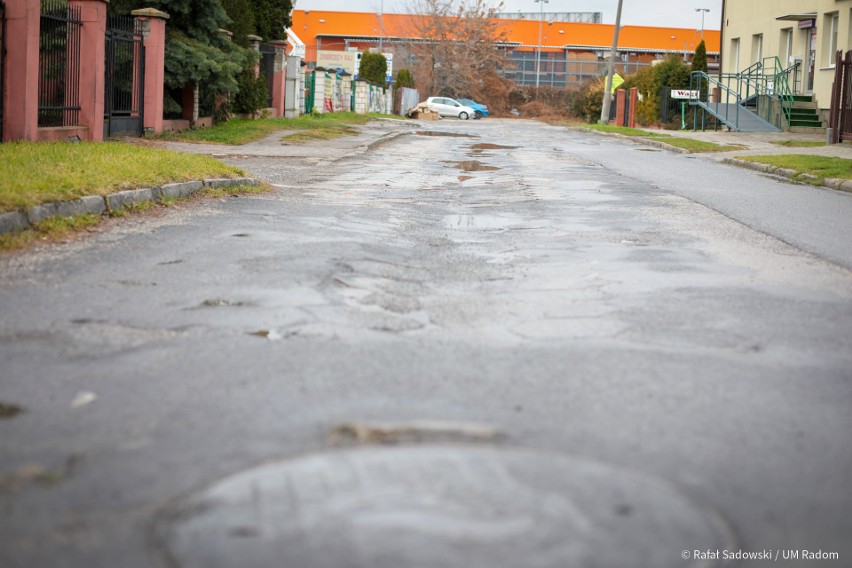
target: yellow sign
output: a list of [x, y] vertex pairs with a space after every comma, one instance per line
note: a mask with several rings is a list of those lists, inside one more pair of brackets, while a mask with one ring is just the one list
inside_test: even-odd
[[625, 79], [616, 72], [613, 76], [612, 80], [611, 93], [614, 94], [617, 89], [625, 82]]

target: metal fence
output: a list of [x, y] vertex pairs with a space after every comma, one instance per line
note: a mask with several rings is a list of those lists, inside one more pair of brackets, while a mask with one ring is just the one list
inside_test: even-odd
[[831, 143], [837, 143], [844, 141], [852, 141], [852, 51], [847, 51], [844, 57], [842, 52], [838, 51], [836, 55], [835, 68], [835, 79], [833, 84], [829, 125], [831, 129]]
[[70, 7], [66, 0], [41, 0], [38, 106], [38, 127], [73, 126], [78, 125], [80, 106], [80, 36], [82, 24], [79, 7]]
[[268, 108], [273, 106], [273, 82], [275, 67], [275, 48], [270, 45], [262, 45], [260, 47], [261, 60], [260, 61], [260, 74], [264, 76], [267, 86], [267, 98], [266, 107]]
[[104, 138], [126, 135], [136, 136], [141, 135], [143, 128], [144, 88], [144, 48], [140, 22], [131, 16], [119, 16], [109, 15], [105, 37], [104, 128]]
[[0, 1], [0, 144], [3, 140], [3, 125], [5, 121], [4, 117], [5, 93], [5, 64], [6, 48], [5, 44], [6, 36], [6, 7], [4, 2]]
[[[527, 52], [515, 51], [508, 54], [510, 67], [501, 71], [501, 75], [521, 86], [532, 86], [537, 85], [578, 90], [591, 80], [599, 78], [607, 73], [607, 60], [587, 60], [566, 58], [563, 53], [558, 54], [543, 52], [539, 62], [535, 52]], [[650, 63], [616, 61], [615, 71], [624, 77], [634, 74], [643, 68], [650, 66]]]

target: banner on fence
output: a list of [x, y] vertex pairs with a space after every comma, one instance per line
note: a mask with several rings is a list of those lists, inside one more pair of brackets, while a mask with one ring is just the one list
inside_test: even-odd
[[360, 62], [359, 52], [334, 51], [326, 50], [318, 50], [317, 57], [316, 66], [328, 69], [343, 69], [347, 72], [353, 75], [357, 75]]

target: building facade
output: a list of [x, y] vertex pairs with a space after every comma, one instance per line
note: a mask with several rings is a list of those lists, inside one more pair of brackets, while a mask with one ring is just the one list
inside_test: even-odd
[[[614, 28], [611, 24], [563, 21], [554, 14], [544, 14], [543, 19], [516, 19], [494, 18], [507, 39], [499, 47], [506, 50], [511, 67], [500, 71], [503, 75], [521, 85], [541, 85], [577, 90], [588, 81], [600, 76], [605, 70], [611, 47]], [[305, 61], [310, 65], [316, 64], [318, 50], [365, 50], [375, 48], [395, 54], [394, 65], [396, 69], [408, 67], [406, 48], [410, 43], [429, 39], [416, 37], [417, 26], [411, 22], [419, 16], [408, 14], [386, 14], [308, 10], [293, 10], [291, 29], [306, 45]], [[620, 31], [616, 71], [625, 76], [666, 57], [673, 55], [689, 60], [702, 38], [701, 32], [691, 28], [670, 28], [624, 25]], [[711, 70], [718, 70], [720, 50], [719, 31], [706, 29], [703, 33], [708, 57], [708, 65]]]
[[797, 94], [812, 94], [820, 109], [830, 108], [831, 88], [835, 73], [835, 55], [838, 50], [847, 51], [852, 49], [852, 0], [724, 0], [722, 12], [722, 73], [736, 73], [768, 58], [778, 58], [783, 68], [793, 68], [788, 74], [793, 92]]

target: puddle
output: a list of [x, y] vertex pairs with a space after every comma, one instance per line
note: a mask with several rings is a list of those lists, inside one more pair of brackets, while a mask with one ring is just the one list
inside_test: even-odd
[[0, 419], [9, 419], [13, 418], [22, 413], [25, 412], [25, 409], [17, 405], [0, 402]]
[[247, 233], [238, 233], [230, 236], [240, 238], [243, 238], [251, 236]]
[[459, 182], [463, 182], [470, 179], [473, 179], [472, 176], [466, 176], [462, 175], [464, 176], [458, 176], [458, 178], [457, 178]]
[[638, 151], [647, 152], [659, 152], [662, 151], [658, 149], [646, 148], [637, 148], [634, 150]]
[[474, 138], [474, 136], [467, 134], [456, 133], [439, 131], [420, 131], [415, 134], [419, 136], [442, 137], [457, 137]]
[[158, 263], [158, 265], [163, 265], [161, 266], [178, 264], [185, 262], [183, 260], [177, 259], [179, 260], [166, 261]]
[[470, 160], [472, 161], [450, 162], [445, 163], [455, 164], [455, 167], [462, 170], [466, 172], [483, 171], [489, 171], [501, 169], [500, 168], [493, 166], [488, 165], [483, 163], [476, 160]]
[[519, 147], [513, 146], [502, 145], [487, 143], [476, 144], [471, 146], [471, 149], [476, 150], [506, 149], [515, 149]]

